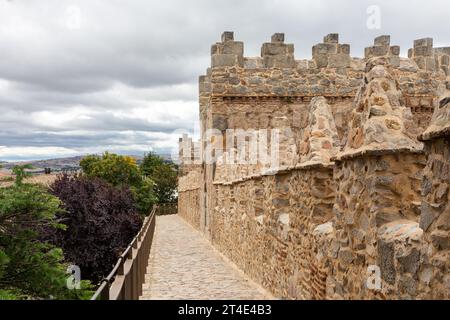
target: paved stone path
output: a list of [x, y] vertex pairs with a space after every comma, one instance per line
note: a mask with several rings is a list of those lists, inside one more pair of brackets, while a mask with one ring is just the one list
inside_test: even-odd
[[157, 216], [156, 227], [146, 278], [141, 299], [148, 300], [171, 299], [218, 299], [241, 300], [266, 299], [271, 298], [255, 284], [249, 280], [240, 272], [225, 260], [221, 256], [202, 235], [177, 215]]

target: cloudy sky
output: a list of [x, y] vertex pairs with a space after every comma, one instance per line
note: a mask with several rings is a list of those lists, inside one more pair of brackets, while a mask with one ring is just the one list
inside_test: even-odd
[[[344, 1], [330, 0], [229, 0], [225, 1], [203, 0], [71, 0], [0, 0], [0, 160], [40, 159], [110, 151], [127, 154], [139, 154], [151, 150], [168, 154], [177, 144], [178, 137], [182, 131], [193, 132], [198, 120], [197, 80], [209, 64], [210, 45], [220, 39], [223, 30], [235, 31], [235, 39], [245, 41], [246, 56], [258, 56], [261, 44], [276, 32], [286, 32], [286, 42], [295, 43], [297, 58], [310, 58], [312, 45], [319, 42], [326, 33], [339, 32], [343, 43], [350, 43], [352, 56], [362, 56], [363, 48], [371, 44], [375, 35], [390, 34], [393, 44], [401, 45], [404, 56], [414, 39], [431, 36], [436, 46], [450, 46], [450, 30], [448, 26], [450, 7], [448, 0], [371, 1], [351, 0]], [[381, 19], [374, 21], [379, 9]]]

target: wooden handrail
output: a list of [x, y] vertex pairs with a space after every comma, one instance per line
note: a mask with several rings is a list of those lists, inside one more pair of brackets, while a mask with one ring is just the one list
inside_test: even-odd
[[158, 204], [157, 210], [156, 213], [157, 216], [164, 215], [170, 215], [177, 214], [178, 210], [178, 203], [174, 202], [176, 203], [164, 203]]
[[140, 230], [119, 258], [111, 273], [101, 282], [99, 287], [90, 300], [138, 300], [142, 293], [142, 286], [145, 280], [145, 275], [154, 234], [157, 205], [154, 205], [151, 214], [145, 218], [142, 226]]

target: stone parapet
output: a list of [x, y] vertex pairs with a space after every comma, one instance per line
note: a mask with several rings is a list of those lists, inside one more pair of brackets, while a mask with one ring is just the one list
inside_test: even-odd
[[394, 152], [397, 150], [407, 150], [413, 152], [420, 152], [423, 147], [416, 139], [417, 132], [414, 125], [413, 116], [410, 109], [405, 107], [402, 93], [398, 89], [386, 58], [377, 58], [369, 59], [367, 63], [367, 72], [365, 76], [366, 82], [360, 89], [355, 102], [356, 107], [353, 111], [353, 117], [348, 136], [347, 143], [343, 151], [337, 155], [337, 159], [346, 158], [366, 153], [381, 152]]
[[339, 44], [339, 34], [329, 34], [324, 37], [323, 43], [317, 44], [313, 46], [312, 51], [313, 62], [314, 60], [316, 68], [344, 68], [351, 67], [350, 49], [350, 45], [346, 44]]
[[[400, 56], [400, 47], [391, 44], [389, 35], [378, 36], [366, 50], [364, 58], [350, 57], [350, 45], [339, 43], [339, 35], [331, 33], [312, 49], [312, 59], [295, 59], [294, 44], [285, 43], [285, 34], [275, 33], [268, 43], [263, 44], [260, 57], [245, 57], [243, 42], [235, 41], [233, 32], [224, 32], [221, 41], [212, 46], [212, 65], [199, 80], [199, 100], [202, 137], [200, 163], [186, 169], [179, 185], [179, 214], [208, 237], [215, 247], [223, 253], [254, 280], [280, 298], [291, 299], [450, 299], [449, 173], [450, 169], [449, 127], [450, 89], [448, 72], [450, 48], [434, 48], [432, 38], [416, 39], [407, 59]], [[263, 161], [238, 161], [250, 159], [250, 150], [273, 147], [279, 142], [279, 153], [274, 165]], [[215, 146], [213, 163], [206, 161], [206, 151], [210, 141]], [[212, 137], [205, 134], [211, 129], [218, 133]], [[193, 145], [186, 136], [182, 142]], [[266, 135], [254, 134], [263, 130]]]
[[182, 192], [200, 189], [202, 184], [202, 176], [201, 172], [197, 171], [190, 171], [187, 175], [180, 177], [178, 183], [178, 192]]
[[[429, 140], [436, 139], [442, 137], [446, 137], [450, 136], [450, 88], [445, 87], [439, 101], [439, 105], [435, 109], [431, 121], [430, 125], [419, 138], [422, 140]], [[447, 87], [449, 82], [448, 81], [446, 85]]]

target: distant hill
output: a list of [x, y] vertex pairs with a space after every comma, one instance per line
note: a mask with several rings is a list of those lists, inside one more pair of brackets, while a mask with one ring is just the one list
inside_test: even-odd
[[62, 158], [43, 160], [30, 161], [12, 162], [2, 163], [3, 168], [11, 170], [14, 166], [19, 165], [29, 164], [34, 167], [33, 171], [37, 171], [44, 170], [44, 168], [50, 168], [54, 171], [73, 170], [77, 170], [80, 168], [79, 164], [81, 160], [84, 156], [75, 156], [77, 157]]
[[[80, 161], [86, 156], [85, 155], [79, 156], [72, 157], [51, 159], [45, 160], [28, 161], [14, 162], [6, 162], [0, 161], [0, 165], [1, 165], [4, 171], [10, 171], [14, 166], [19, 165], [29, 164], [33, 166], [33, 172], [38, 172], [42, 171], [46, 168], [50, 168], [54, 172], [67, 171], [65, 170], [75, 171], [80, 169]], [[130, 155], [134, 158], [139, 165], [142, 162], [143, 156]], [[171, 156], [166, 154], [158, 155], [168, 162], [171, 162]]]

